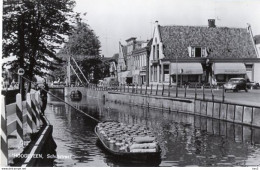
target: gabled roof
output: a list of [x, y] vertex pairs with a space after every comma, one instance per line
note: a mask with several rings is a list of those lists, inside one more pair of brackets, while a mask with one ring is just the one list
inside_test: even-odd
[[248, 29], [238, 28], [216, 27], [214, 28], [194, 26], [159, 26], [160, 35], [161, 37], [164, 49], [164, 52], [166, 59], [175, 58], [176, 55], [181, 58], [189, 58], [188, 48], [189, 46], [200, 47], [207, 47], [208, 57], [213, 58], [257, 58], [254, 48], [252, 40], [249, 33], [247, 30]]
[[255, 35], [254, 38], [255, 44], [260, 44], [260, 35]]

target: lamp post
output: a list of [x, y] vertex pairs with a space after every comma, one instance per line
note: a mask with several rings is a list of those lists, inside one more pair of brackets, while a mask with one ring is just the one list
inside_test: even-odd
[[178, 57], [176, 54], [175, 58], [176, 56], [176, 97], [178, 97]]

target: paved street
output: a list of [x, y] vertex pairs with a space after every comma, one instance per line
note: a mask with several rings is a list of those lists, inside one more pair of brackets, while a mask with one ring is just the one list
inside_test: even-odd
[[[254, 89], [250, 90], [249, 88], [248, 92], [242, 91], [235, 92], [231, 91], [229, 91], [225, 92], [225, 101], [228, 102], [240, 104], [249, 105], [259, 106], [260, 108], [260, 89]], [[213, 89], [214, 99], [215, 100], [222, 100], [223, 90], [221, 89]], [[195, 96], [195, 89], [193, 88], [189, 88], [191, 89], [186, 89], [186, 98], [194, 98]], [[211, 89], [206, 89], [204, 90], [205, 94], [205, 99], [207, 99], [212, 100], [212, 96]], [[185, 89], [183, 88], [178, 88], [178, 97], [184, 98], [185, 96]], [[197, 89], [197, 98], [202, 99], [203, 97], [203, 91], [201, 88]], [[176, 90], [173, 86], [170, 90], [170, 96], [175, 97], [176, 95]], [[164, 88], [164, 92], [163, 96], [168, 96], [168, 87]], [[157, 95], [162, 96], [162, 91], [160, 87], [157, 93]], [[157, 89], [153, 89], [152, 94], [152, 95], [156, 95], [156, 90]], [[147, 94], [151, 94], [150, 88], [147, 89]], [[145, 88], [142, 89], [142, 94], [145, 94]], [[129, 90], [130, 92], [132, 91], [131, 86]], [[140, 87], [137, 92], [140, 93]], [[127, 93], [127, 88], [125, 90]]]

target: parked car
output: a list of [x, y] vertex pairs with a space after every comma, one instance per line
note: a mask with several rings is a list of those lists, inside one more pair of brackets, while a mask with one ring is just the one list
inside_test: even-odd
[[260, 83], [255, 82], [251, 82], [249, 81], [245, 84], [247, 84], [247, 88], [252, 89], [256, 89], [260, 87], [259, 84]]
[[246, 92], [248, 91], [247, 88], [246, 80], [243, 78], [231, 78], [228, 82], [224, 84], [225, 93], [228, 90], [234, 90], [232, 91], [237, 92], [239, 90], [245, 90]]
[[119, 84], [119, 83], [115, 77], [106, 77], [105, 79], [104, 77], [103, 84], [105, 87], [109, 87], [113, 88], [118, 86]]

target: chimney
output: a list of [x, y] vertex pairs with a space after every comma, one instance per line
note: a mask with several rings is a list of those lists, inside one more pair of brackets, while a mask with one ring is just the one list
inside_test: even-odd
[[208, 27], [211, 28], [215, 28], [216, 27], [215, 23], [215, 19], [208, 19]]

